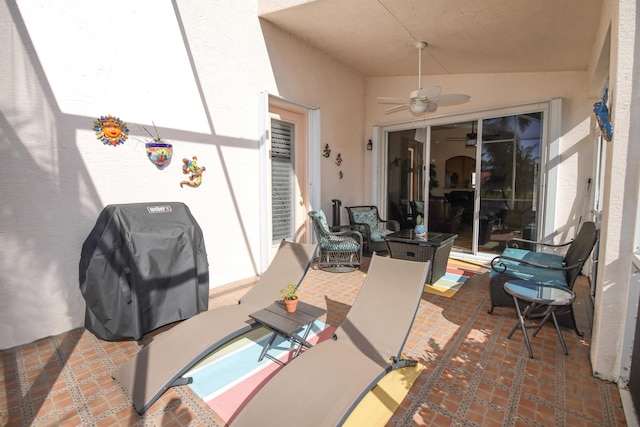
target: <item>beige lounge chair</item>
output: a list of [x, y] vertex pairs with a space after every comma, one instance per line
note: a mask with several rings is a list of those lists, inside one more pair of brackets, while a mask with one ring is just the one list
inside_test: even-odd
[[139, 414], [144, 413], [169, 387], [191, 383], [191, 379], [181, 378], [192, 366], [217, 347], [259, 325], [250, 318], [250, 314], [269, 305], [279, 298], [279, 291], [289, 283], [300, 284], [306, 273], [315, 254], [316, 245], [295, 243], [283, 241], [267, 270], [249, 292], [241, 298], [238, 304], [216, 308], [199, 314], [186, 320], [167, 331], [160, 334], [117, 371], [113, 376], [123, 387], [128, 395], [132, 398], [134, 407]]
[[334, 426], [342, 424], [366, 393], [388, 372], [403, 366], [413, 365], [417, 362], [401, 358], [401, 352], [408, 336], [417, 312], [430, 266], [428, 262], [424, 263], [381, 257], [374, 254], [366, 277], [360, 292], [342, 325], [335, 331], [334, 340], [324, 341], [301, 354], [272, 377], [231, 421], [231, 426], [298, 426], [303, 425]]

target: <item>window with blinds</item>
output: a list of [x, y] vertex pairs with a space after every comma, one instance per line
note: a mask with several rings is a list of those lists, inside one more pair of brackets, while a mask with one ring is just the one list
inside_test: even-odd
[[294, 124], [272, 119], [271, 126], [271, 156], [272, 198], [272, 240], [275, 245], [283, 239], [292, 239], [294, 232], [294, 155], [293, 151], [294, 143]]

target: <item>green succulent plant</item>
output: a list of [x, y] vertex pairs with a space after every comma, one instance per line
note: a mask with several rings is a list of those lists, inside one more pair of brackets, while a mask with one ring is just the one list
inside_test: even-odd
[[293, 300], [297, 299], [297, 288], [295, 283], [291, 283], [287, 285], [287, 287], [280, 290], [280, 295], [285, 299], [289, 300]]

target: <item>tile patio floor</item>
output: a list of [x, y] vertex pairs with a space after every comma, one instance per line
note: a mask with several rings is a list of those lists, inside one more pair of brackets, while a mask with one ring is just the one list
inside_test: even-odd
[[[563, 330], [569, 353], [565, 356], [552, 326], [547, 324], [532, 342], [535, 359], [530, 359], [519, 330], [510, 341], [505, 338], [515, 321], [514, 309], [497, 308], [492, 316], [486, 313], [489, 307], [487, 275], [481, 272], [471, 278], [451, 299], [425, 293], [405, 349], [406, 354], [420, 360], [426, 367], [390, 421], [388, 425], [484, 426], [625, 426], [626, 422], [617, 385], [593, 378], [589, 361], [591, 306], [587, 280], [579, 280], [575, 288], [578, 296], [575, 305], [578, 324], [586, 336], [582, 339], [570, 330]], [[165, 327], [146, 335], [141, 341], [108, 342], [100, 340], [83, 328], [0, 352], [1, 383], [0, 388], [0, 425], [5, 426], [132, 426], [222, 426], [220, 418], [185, 385], [168, 390], [142, 417], [136, 414], [129, 399], [110, 375]], [[358, 271], [341, 274], [323, 272], [312, 267], [299, 290], [301, 300], [329, 308], [325, 322], [336, 324], [342, 319], [356, 295], [366, 272], [366, 265]], [[210, 295], [210, 308], [233, 303], [255, 282], [254, 278], [213, 289]]]

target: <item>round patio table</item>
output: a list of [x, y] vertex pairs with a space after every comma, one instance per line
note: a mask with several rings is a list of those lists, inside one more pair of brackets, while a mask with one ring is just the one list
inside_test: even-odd
[[[571, 305], [575, 299], [575, 293], [566, 287], [540, 282], [525, 280], [509, 280], [505, 284], [503, 289], [513, 297], [518, 319], [518, 320], [507, 337], [509, 340], [519, 326], [521, 327], [529, 353], [530, 357], [534, 358], [527, 330], [529, 328], [536, 328], [533, 337], [537, 334], [550, 317], [552, 319], [555, 327], [565, 355], [569, 355], [554, 312], [557, 307]], [[547, 309], [544, 311], [542, 322], [538, 325], [526, 325], [524, 320], [532, 311], [535, 307], [547, 305]], [[521, 312], [518, 299], [530, 303], [523, 312]]]

